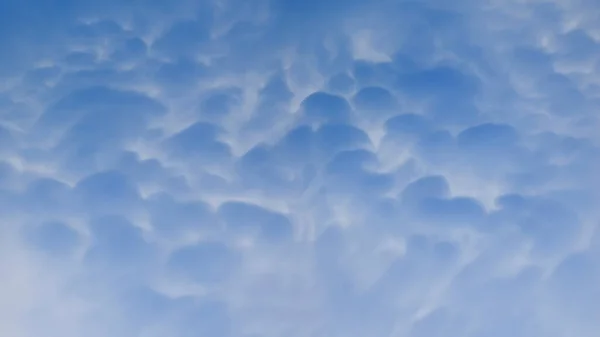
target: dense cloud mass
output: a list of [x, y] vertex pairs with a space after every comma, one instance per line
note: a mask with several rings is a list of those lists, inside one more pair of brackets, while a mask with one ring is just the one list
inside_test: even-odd
[[365, 337], [505, 337], [594, 337], [600, 327], [600, 133], [600, 80], [600, 5], [593, 1], [459, 1], [210, 0], [136, 1], [0, 0], [0, 335], [15, 337], [131, 337]]

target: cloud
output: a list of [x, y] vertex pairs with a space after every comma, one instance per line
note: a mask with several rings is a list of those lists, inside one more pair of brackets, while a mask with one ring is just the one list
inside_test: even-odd
[[123, 216], [107, 215], [93, 218], [89, 221], [89, 228], [92, 239], [91, 246], [87, 251], [84, 261], [94, 268], [96, 267], [109, 270], [107, 271], [117, 270], [121, 267], [128, 268], [127, 272], [131, 273], [139, 268], [142, 269], [145, 265], [144, 260], [151, 258], [152, 254], [151, 248], [145, 241], [142, 235], [142, 231]]
[[146, 201], [152, 227], [156, 231], [158, 236], [168, 239], [175, 238], [188, 234], [211, 229], [216, 225], [216, 221], [214, 213], [211, 207], [207, 203], [200, 201], [188, 201], [176, 200], [169, 193], [162, 192], [151, 195]]
[[167, 262], [166, 266], [170, 273], [176, 277], [178, 276], [190, 281], [208, 285], [221, 283], [226, 281], [235, 268], [236, 260], [235, 252], [230, 251], [230, 249], [222, 243], [212, 242], [203, 242], [193, 246], [183, 247], [171, 253]]
[[14, 336], [229, 336], [234, 337], [307, 336], [552, 336], [595, 336], [598, 328], [599, 225], [600, 155], [598, 129], [598, 6], [592, 2], [444, 1], [290, 1], [286, 0], [133, 2], [8, 1], [0, 3], [0, 275], [0, 334]]
[[205, 20], [195, 20], [176, 22], [165, 31], [151, 46], [152, 51], [171, 58], [188, 57], [192, 57], [199, 52], [202, 47], [210, 38], [210, 30], [211, 22], [205, 18], [201, 18]]
[[354, 103], [359, 109], [364, 110], [383, 110], [394, 109], [396, 105], [395, 99], [389, 91], [384, 88], [380, 87], [372, 86], [374, 87], [365, 87], [356, 93], [353, 99]]
[[213, 124], [202, 122], [197, 122], [174, 135], [165, 141], [164, 145], [165, 151], [171, 156], [181, 159], [195, 159], [204, 163], [215, 162], [226, 160], [230, 155], [230, 149], [228, 145], [218, 140], [218, 136], [220, 132], [219, 127]]
[[290, 240], [293, 235], [293, 229], [290, 220], [283, 214], [267, 210], [259, 206], [240, 202], [228, 202], [219, 206], [218, 213], [224, 222], [228, 230], [233, 235], [242, 234], [240, 235], [248, 234], [252, 236], [256, 235], [263, 240], [271, 241]]
[[80, 240], [79, 235], [75, 230], [64, 223], [55, 221], [50, 221], [26, 227], [25, 232], [26, 241], [30, 242], [32, 246], [45, 252], [47, 252], [51, 255], [65, 256], [71, 254], [78, 245]]
[[126, 176], [116, 171], [103, 171], [88, 176], [79, 181], [73, 190], [73, 197], [81, 204], [80, 207], [91, 212], [99, 214], [123, 213], [134, 208], [142, 202], [138, 191], [135, 185], [128, 180]]
[[304, 115], [309, 121], [316, 122], [344, 122], [350, 119], [351, 109], [350, 105], [343, 97], [323, 92], [316, 92], [311, 94], [302, 101], [302, 110]]

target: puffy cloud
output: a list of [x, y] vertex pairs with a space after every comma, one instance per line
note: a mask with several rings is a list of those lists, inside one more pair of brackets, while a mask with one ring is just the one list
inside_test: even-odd
[[212, 285], [226, 282], [235, 268], [237, 263], [236, 255], [225, 244], [216, 242], [203, 242], [192, 246], [183, 247], [171, 253], [167, 262], [166, 267], [173, 276], [182, 278], [196, 283]]
[[302, 112], [307, 120], [315, 123], [330, 122], [344, 122], [350, 119], [351, 113], [351, 108], [348, 102], [343, 97], [323, 92], [316, 92], [311, 94], [302, 101]]
[[71, 254], [78, 245], [80, 240], [79, 235], [75, 230], [65, 223], [56, 221], [49, 221], [25, 227], [24, 237], [34, 247], [52, 255], [57, 255], [61, 257]]
[[333, 76], [328, 79], [328, 89], [334, 92], [338, 92], [342, 94], [347, 94], [353, 92], [355, 88], [355, 79], [347, 73], [340, 73]]
[[127, 212], [141, 203], [141, 199], [138, 191], [135, 185], [128, 180], [126, 176], [119, 172], [111, 170], [95, 173], [82, 179], [73, 189], [73, 195], [82, 208], [91, 212], [103, 214], [108, 214], [113, 213], [117, 214]]
[[354, 103], [359, 109], [368, 110], [384, 110], [393, 109], [396, 105], [395, 99], [389, 91], [384, 88], [375, 86], [369, 87], [364, 87], [358, 91], [355, 95], [353, 99]]
[[213, 124], [202, 122], [197, 122], [178, 132], [166, 140], [164, 144], [165, 152], [170, 156], [181, 159], [197, 160], [203, 163], [220, 162], [229, 158], [231, 150], [228, 145], [220, 141], [218, 137], [221, 131], [219, 127]]
[[129, 268], [129, 272], [145, 266], [145, 261], [152, 257], [151, 247], [147, 244], [142, 235], [142, 231], [129, 221], [123, 216], [106, 215], [93, 218], [89, 221], [89, 229], [92, 239], [91, 245], [86, 253], [85, 261], [93, 267], [99, 267], [103, 269], [107, 269], [109, 273], [113, 270], [122, 266]]
[[[151, 46], [152, 51], [170, 58], [188, 57], [192, 57], [198, 54], [203, 46], [207, 43], [210, 38], [210, 29], [211, 23], [205, 17], [197, 20], [183, 21], [173, 23]], [[169, 73], [167, 69], [164, 73]], [[193, 73], [188, 75], [193, 77]]]
[[153, 230], [157, 232], [157, 236], [164, 239], [170, 239], [177, 238], [183, 235], [188, 235], [212, 229], [217, 225], [214, 213], [211, 207], [207, 203], [200, 201], [189, 201], [175, 200], [169, 193], [162, 192], [149, 196], [146, 200], [150, 220]]
[[293, 230], [291, 222], [285, 215], [267, 210], [259, 206], [240, 202], [228, 202], [223, 204], [219, 207], [218, 213], [233, 236], [239, 234], [255, 235], [262, 239], [270, 241], [290, 240], [293, 235]]
[[418, 1], [290, 1], [286, 0], [131, 2], [9, 0], [0, 3], [0, 275], [0, 334], [15, 336], [229, 336], [233, 337], [318, 336], [595, 336], [598, 328], [599, 228], [600, 153], [598, 131], [598, 6], [592, 2], [522, 1]]

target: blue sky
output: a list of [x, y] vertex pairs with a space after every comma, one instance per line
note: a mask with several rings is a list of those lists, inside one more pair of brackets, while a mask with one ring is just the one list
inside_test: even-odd
[[337, 0], [144, 0], [140, 1], [4, 0], [0, 6], [0, 335], [14, 337], [367, 337], [531, 337], [594, 337], [600, 327], [600, 177], [600, 119], [600, 5], [590, 0], [469, 1]]

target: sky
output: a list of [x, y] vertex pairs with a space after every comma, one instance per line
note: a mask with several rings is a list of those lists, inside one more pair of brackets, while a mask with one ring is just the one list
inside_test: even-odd
[[595, 337], [600, 327], [600, 166], [600, 6], [595, 0], [172, 0], [2, 0], [0, 10], [0, 335], [10, 337], [529, 337]]

